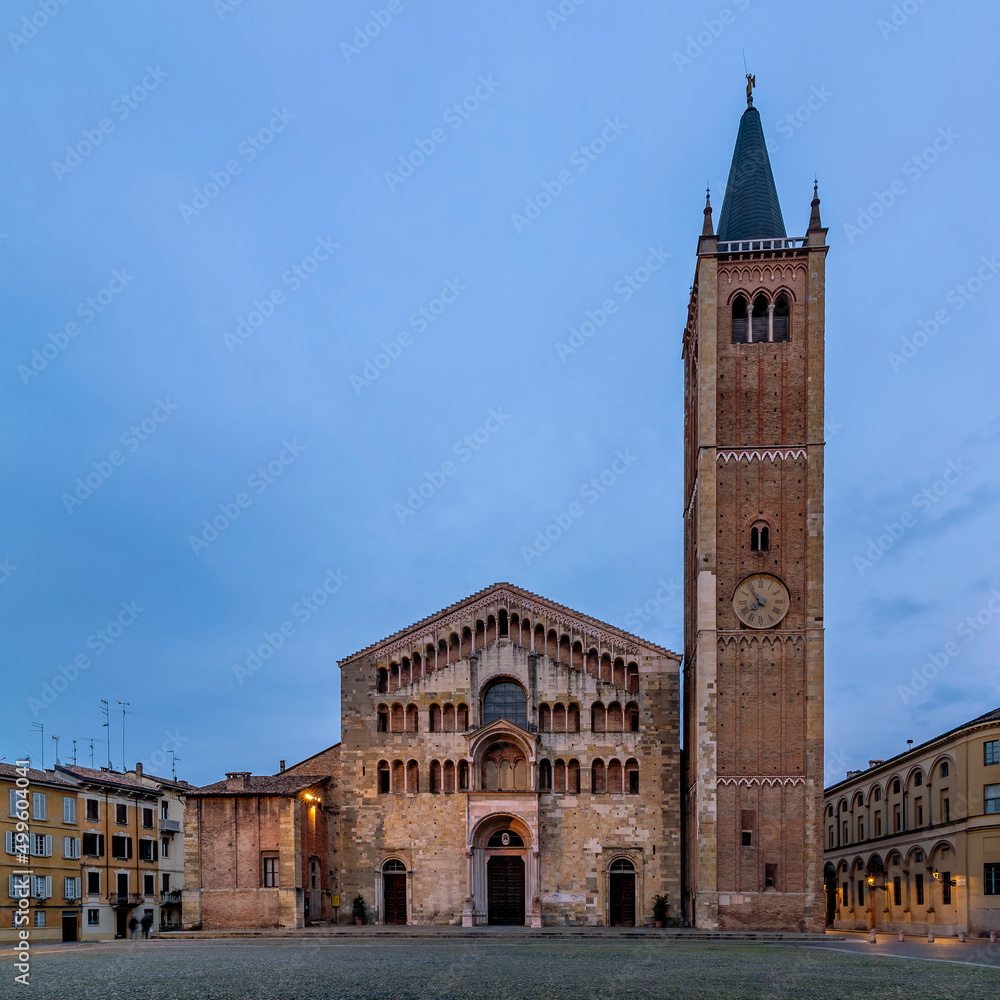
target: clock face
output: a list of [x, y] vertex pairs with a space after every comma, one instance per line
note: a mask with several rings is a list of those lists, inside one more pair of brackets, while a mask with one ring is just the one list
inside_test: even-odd
[[741, 622], [751, 628], [762, 629], [776, 627], [786, 615], [790, 604], [788, 590], [778, 578], [768, 574], [754, 574], [741, 582], [734, 593], [733, 600], [734, 611]]

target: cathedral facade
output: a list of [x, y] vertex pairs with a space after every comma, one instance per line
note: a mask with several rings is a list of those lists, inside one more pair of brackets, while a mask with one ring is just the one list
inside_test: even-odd
[[[815, 190], [805, 236], [787, 237], [750, 80], [717, 233], [706, 201], [682, 351], [685, 372], [684, 579], [683, 703], [681, 655], [509, 584], [496, 584], [340, 661], [342, 742], [264, 782], [238, 771], [204, 792], [218, 801], [204, 814], [220, 817], [210, 836], [186, 838], [196, 878], [184, 924], [206, 926], [210, 891], [222, 889], [215, 913], [253, 905], [254, 894], [282, 888], [280, 878], [297, 880], [283, 905], [282, 927], [319, 919], [348, 919], [355, 900], [378, 923], [626, 925], [681, 924], [707, 929], [821, 930], [823, 926], [823, 502], [825, 230]], [[276, 823], [260, 865], [252, 845], [244, 858], [225, 819], [265, 793]]]

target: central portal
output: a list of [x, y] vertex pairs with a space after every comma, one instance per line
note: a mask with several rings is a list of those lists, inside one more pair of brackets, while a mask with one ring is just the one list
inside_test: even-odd
[[525, 925], [525, 865], [522, 857], [514, 855], [493, 855], [487, 861], [488, 901], [488, 922], [492, 925]]

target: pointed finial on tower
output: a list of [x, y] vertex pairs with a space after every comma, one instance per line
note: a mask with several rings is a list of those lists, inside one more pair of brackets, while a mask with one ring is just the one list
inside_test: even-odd
[[755, 86], [755, 75], [748, 73], [746, 74], [747, 82], [746, 94], [747, 98], [747, 104], [748, 108], [753, 107], [752, 91]]
[[710, 188], [706, 187], [706, 202], [704, 212], [703, 236], [714, 236], [712, 214], [712, 209], [710, 201]]
[[822, 227], [819, 208], [820, 202], [818, 195], [818, 178], [814, 180], [814, 195], [811, 204], [811, 214], [808, 230], [821, 229]]

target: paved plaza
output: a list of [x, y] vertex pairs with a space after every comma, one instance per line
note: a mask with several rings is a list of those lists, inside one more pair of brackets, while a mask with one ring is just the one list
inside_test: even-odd
[[358, 939], [286, 939], [113, 942], [38, 949], [32, 961], [31, 987], [15, 987], [10, 957], [0, 961], [0, 997], [29, 996], [42, 1000], [318, 1000], [322, 998], [433, 998], [458, 1000], [591, 997], [618, 1000], [658, 997], [817, 1000], [870, 995], [885, 1000], [979, 1000], [1000, 996], [1000, 946], [977, 943], [928, 945], [914, 941], [871, 946], [856, 938], [815, 943], [769, 944], [595, 938], [591, 940], [412, 938], [388, 937]]

